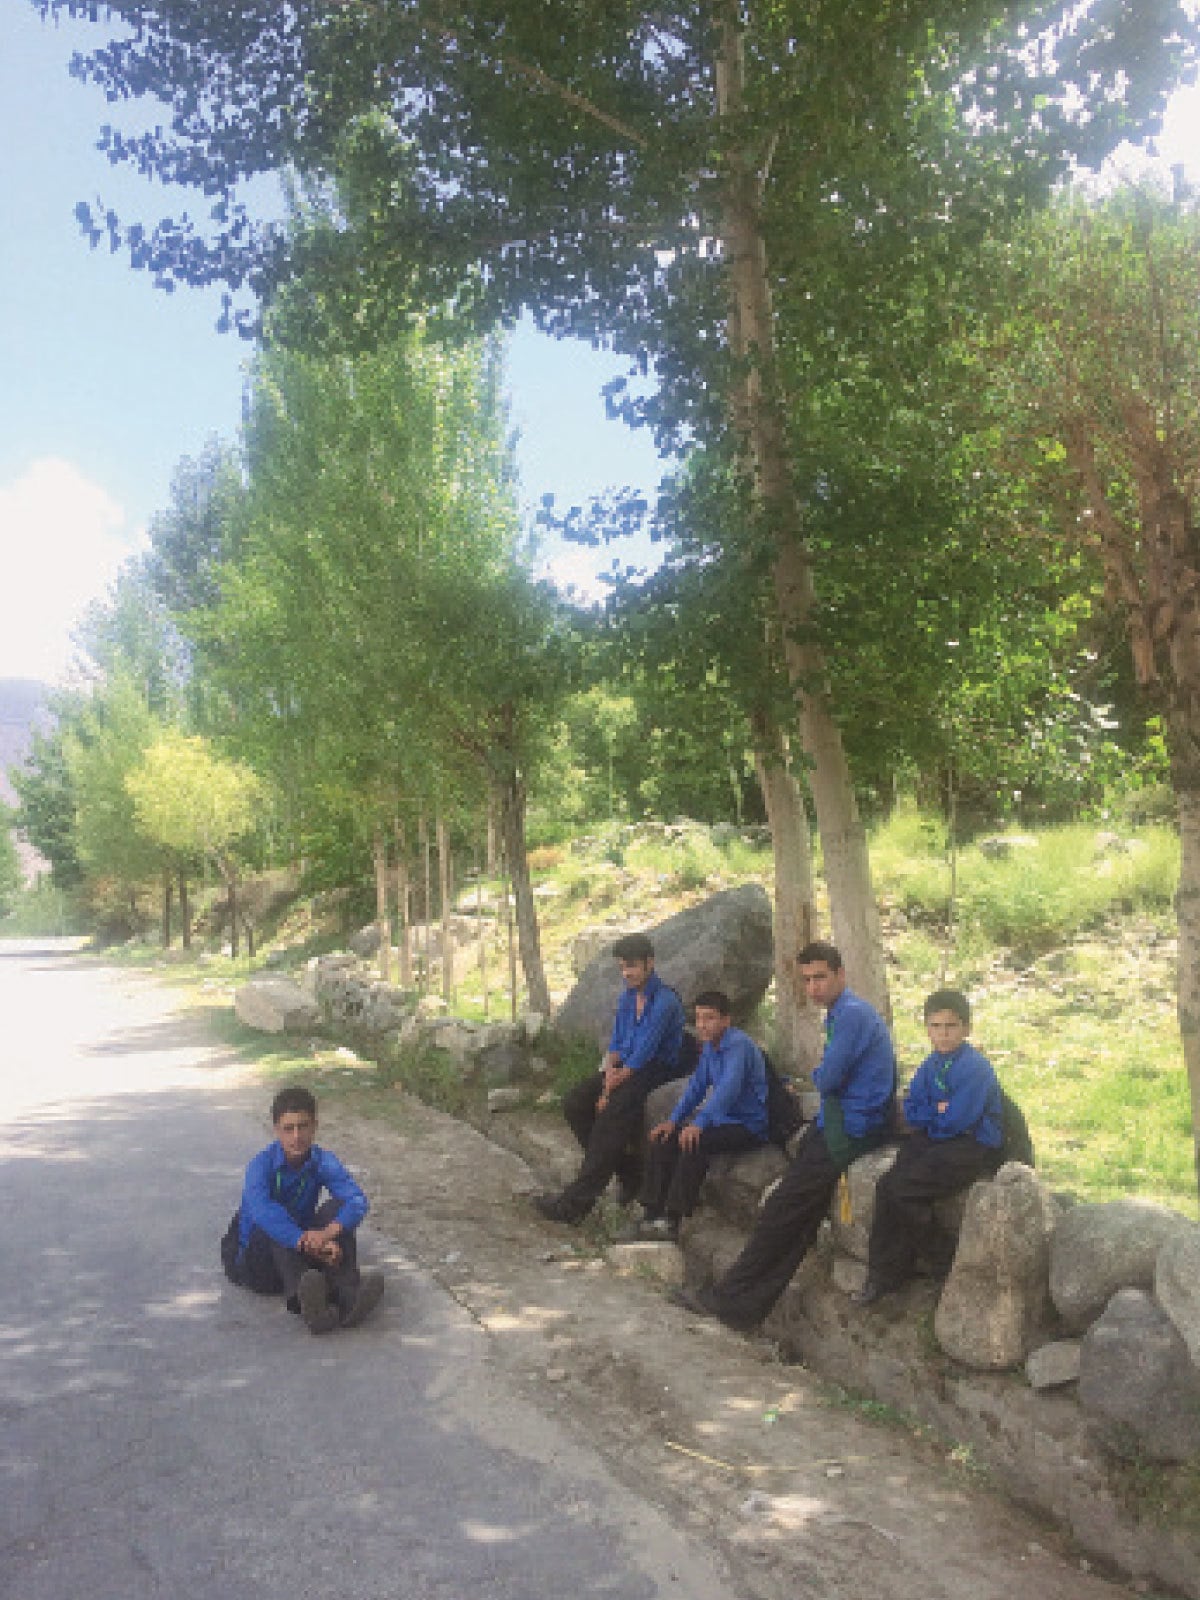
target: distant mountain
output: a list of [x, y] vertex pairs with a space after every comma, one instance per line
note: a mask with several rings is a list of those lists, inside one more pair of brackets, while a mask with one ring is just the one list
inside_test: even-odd
[[16, 796], [8, 777], [10, 768], [22, 765], [28, 754], [34, 731], [48, 729], [51, 720], [48, 708], [49, 689], [46, 685], [32, 680], [18, 679], [0, 679], [0, 800], [10, 806], [16, 804]]
[[[32, 680], [18, 679], [0, 679], [0, 802], [9, 806], [17, 805], [17, 797], [8, 776], [10, 769], [21, 766], [28, 755], [34, 732], [48, 729], [52, 722], [48, 704], [50, 691], [46, 685]], [[49, 865], [25, 841], [17, 840], [17, 847], [27, 881], [32, 881], [40, 871], [46, 871]]]

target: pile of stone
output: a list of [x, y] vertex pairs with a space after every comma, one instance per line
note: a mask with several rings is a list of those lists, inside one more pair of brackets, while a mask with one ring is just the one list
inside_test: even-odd
[[[1062, 1520], [1085, 1546], [1137, 1576], [1153, 1577], [1189, 1595], [1200, 1596], [1200, 1529], [1131, 1521], [1117, 1485], [1123, 1467], [1170, 1472], [1200, 1463], [1200, 1226], [1163, 1206], [1136, 1200], [1081, 1205], [1053, 1195], [1035, 1171], [1015, 1162], [938, 1208], [940, 1224], [959, 1235], [954, 1264], [944, 1284], [923, 1278], [871, 1311], [859, 1310], [847, 1296], [863, 1282], [876, 1184], [896, 1157], [885, 1148], [854, 1163], [818, 1243], [763, 1327], [785, 1355], [842, 1384], [903, 1410], [964, 1446], [1012, 1492]], [[749, 1156], [718, 1158], [711, 1167], [701, 1208], [685, 1226], [682, 1241], [687, 1280], [701, 1284], [720, 1274], [741, 1248], [759, 1205], [787, 1164], [781, 1152], [767, 1148]]]
[[346, 951], [313, 958], [295, 979], [270, 973], [256, 976], [236, 990], [233, 1004], [241, 1021], [259, 1031], [315, 1036], [349, 1042], [378, 1062], [393, 1062], [403, 1051], [439, 1050], [465, 1078], [478, 1078], [487, 1090], [488, 1109], [501, 1110], [519, 1103], [520, 1094], [513, 1081], [525, 1074], [534, 1079], [550, 1070], [534, 1049], [546, 1019], [530, 1012], [514, 1023], [476, 1023], [447, 1016], [444, 1000], [380, 981], [360, 957]]

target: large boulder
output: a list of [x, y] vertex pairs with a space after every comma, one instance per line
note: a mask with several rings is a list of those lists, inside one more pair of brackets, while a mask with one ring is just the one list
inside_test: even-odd
[[1177, 1211], [1146, 1201], [1130, 1199], [1100, 1204], [1079, 1204], [1063, 1212], [1051, 1243], [1049, 1288], [1054, 1306], [1070, 1331], [1081, 1332], [1100, 1315], [1115, 1293], [1122, 1288], [1153, 1289], [1159, 1250], [1173, 1237], [1188, 1230], [1189, 1224]]
[[235, 1012], [243, 1024], [258, 1031], [270, 1033], [303, 1033], [317, 1028], [321, 1017], [320, 1008], [312, 996], [298, 984], [286, 977], [274, 976], [254, 978], [239, 988], [234, 995]]
[[834, 1245], [843, 1253], [861, 1262], [867, 1261], [869, 1237], [873, 1218], [875, 1190], [879, 1181], [893, 1166], [897, 1157], [897, 1146], [888, 1145], [861, 1156], [850, 1165], [845, 1175], [846, 1189], [839, 1184], [830, 1208]]
[[710, 1162], [703, 1189], [703, 1202], [728, 1222], [749, 1232], [755, 1222], [764, 1193], [787, 1171], [787, 1157], [774, 1145], [769, 1144], [743, 1153], [715, 1156]]
[[1154, 1280], [1154, 1296], [1183, 1339], [1194, 1365], [1200, 1369], [1200, 1226], [1188, 1223], [1172, 1235], [1160, 1249], [1156, 1262]]
[[[700, 991], [715, 987], [729, 994], [735, 1021], [744, 1021], [764, 995], [774, 972], [770, 899], [758, 884], [747, 884], [717, 894], [648, 930], [656, 951], [656, 970], [663, 980], [677, 990], [689, 1008]], [[553, 1024], [560, 1033], [591, 1037], [601, 1049], [607, 1044], [621, 985], [620, 969], [608, 946], [590, 962], [558, 1011]]]
[[1098, 1320], [1089, 1329], [1082, 1340], [1078, 1399], [1106, 1447], [1119, 1454], [1168, 1462], [1187, 1462], [1200, 1455], [1200, 1377], [1175, 1326], [1150, 1294], [1140, 1289], [1124, 1289], [1115, 1294]]
[[1033, 1170], [1019, 1163], [1007, 1163], [992, 1181], [977, 1182], [969, 1191], [954, 1264], [935, 1312], [934, 1330], [938, 1343], [951, 1357], [976, 1370], [1004, 1370], [1021, 1364], [1034, 1346], [1042, 1341], [1040, 1332], [1046, 1312], [1049, 1241], [1056, 1211], [1051, 1195]]

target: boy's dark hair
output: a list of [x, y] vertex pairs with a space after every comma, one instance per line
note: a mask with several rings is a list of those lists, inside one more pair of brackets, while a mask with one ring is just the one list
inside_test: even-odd
[[713, 1010], [724, 1016], [731, 1015], [732, 1008], [730, 998], [722, 991], [713, 989], [701, 992], [695, 997], [694, 1004], [695, 1009], [702, 1007]]
[[292, 1113], [306, 1114], [316, 1119], [317, 1113], [317, 1103], [313, 1094], [303, 1086], [293, 1085], [280, 1090], [273, 1099], [270, 1112], [272, 1124], [277, 1123], [285, 1114]]
[[612, 957], [632, 961], [640, 961], [654, 958], [654, 947], [648, 936], [639, 932], [623, 936], [615, 941], [612, 947]]
[[930, 994], [924, 1002], [923, 1013], [924, 1020], [928, 1021], [929, 1017], [938, 1011], [949, 1011], [959, 1018], [965, 1027], [969, 1029], [971, 1022], [970, 1002], [962, 992], [951, 989], [943, 989]]
[[828, 941], [817, 940], [806, 944], [798, 953], [796, 958], [797, 964], [810, 964], [823, 961], [833, 972], [839, 971], [844, 967], [841, 954], [837, 947]]

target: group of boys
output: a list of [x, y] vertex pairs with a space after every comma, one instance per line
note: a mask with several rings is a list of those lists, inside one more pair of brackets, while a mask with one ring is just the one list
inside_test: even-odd
[[[656, 1088], [682, 1075], [687, 1055], [683, 1004], [654, 970], [654, 947], [645, 935], [630, 935], [612, 947], [625, 985], [602, 1066], [568, 1095], [563, 1110], [584, 1152], [578, 1175], [562, 1191], [536, 1196], [535, 1207], [548, 1220], [572, 1224], [582, 1221], [615, 1175], [623, 1202], [640, 1199], [643, 1215], [624, 1237], [677, 1239], [681, 1223], [694, 1210], [711, 1156], [757, 1148], [770, 1138], [767, 1062], [753, 1039], [732, 1025], [730, 1000], [719, 990], [704, 991], [695, 1001], [695, 1029], [701, 1052], [669, 1114], [643, 1135], [646, 1100]], [[805, 1128], [786, 1172], [769, 1194], [740, 1255], [711, 1287], [675, 1292], [685, 1307], [739, 1328], [753, 1328], [768, 1314], [814, 1242], [842, 1175], [855, 1159], [895, 1137], [897, 1082], [895, 1054], [886, 1024], [872, 1006], [849, 989], [837, 947], [817, 940], [801, 950], [796, 960], [808, 999], [825, 1009], [825, 1046], [812, 1078], [821, 1098], [817, 1118]], [[1001, 1087], [989, 1062], [968, 1043], [970, 1008], [964, 994], [945, 988], [928, 996], [923, 1013], [932, 1049], [910, 1083], [902, 1105], [906, 1127], [894, 1164], [877, 1185], [865, 1285], [853, 1298], [864, 1307], [897, 1290], [912, 1276], [922, 1255], [939, 1276], [948, 1271], [954, 1244], [934, 1227], [933, 1203], [996, 1171], [1003, 1151]]]
[[[653, 944], [645, 935], [629, 935], [612, 947], [624, 980], [608, 1048], [599, 1067], [566, 1096], [563, 1111], [584, 1152], [577, 1175], [560, 1192], [537, 1195], [533, 1203], [546, 1220], [576, 1225], [586, 1217], [615, 1176], [623, 1203], [641, 1200], [641, 1216], [625, 1237], [678, 1239], [681, 1223], [695, 1209], [711, 1157], [756, 1149], [771, 1137], [768, 1063], [755, 1041], [732, 1024], [730, 999], [718, 989], [703, 991], [695, 1000], [695, 1041], [687, 1032], [681, 998], [655, 973]], [[684, 1307], [739, 1328], [753, 1328], [767, 1316], [815, 1240], [841, 1177], [853, 1160], [895, 1137], [897, 1065], [887, 1026], [873, 1007], [850, 990], [837, 948], [819, 940], [801, 949], [796, 961], [808, 998], [825, 1009], [825, 1046], [812, 1080], [820, 1094], [820, 1113], [803, 1131], [788, 1168], [770, 1192], [740, 1255], [711, 1287], [675, 1291]], [[317, 1105], [307, 1089], [281, 1090], [270, 1109], [276, 1137], [247, 1166], [241, 1201], [221, 1244], [222, 1261], [232, 1282], [261, 1293], [279, 1294], [315, 1335], [355, 1326], [372, 1312], [384, 1294], [382, 1274], [359, 1272], [354, 1235], [368, 1208], [365, 1193], [334, 1154], [316, 1145]], [[969, 1044], [970, 1009], [961, 992], [943, 988], [927, 997], [923, 1013], [932, 1049], [910, 1082], [902, 1107], [908, 1136], [901, 1139], [895, 1162], [877, 1185], [865, 1285], [853, 1298], [865, 1307], [904, 1285], [923, 1255], [936, 1274], [948, 1271], [954, 1245], [933, 1226], [933, 1202], [997, 1170], [1003, 1152], [1003, 1112], [1000, 1085], [987, 1059]], [[654, 1090], [686, 1074], [692, 1068], [669, 1114], [643, 1134], [647, 1100]]]

